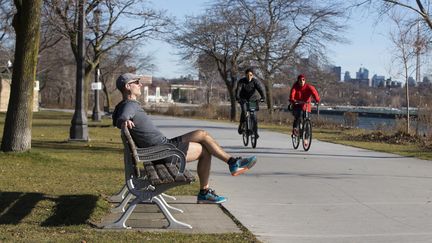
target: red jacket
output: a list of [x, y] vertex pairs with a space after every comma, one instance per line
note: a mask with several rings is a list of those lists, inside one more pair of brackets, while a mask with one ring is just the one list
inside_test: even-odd
[[[318, 93], [314, 86], [306, 83], [303, 87], [299, 87], [301, 86], [296, 82], [291, 89], [289, 101], [293, 104], [297, 101], [307, 102], [311, 102], [312, 95], [316, 102], [320, 102], [320, 98]], [[310, 103], [308, 104], [298, 104], [294, 106], [299, 106], [303, 109], [301, 110], [306, 110], [311, 113], [311, 107]]]

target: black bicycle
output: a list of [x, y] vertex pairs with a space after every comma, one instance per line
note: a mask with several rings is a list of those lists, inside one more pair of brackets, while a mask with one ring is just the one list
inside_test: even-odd
[[246, 106], [246, 109], [245, 120], [242, 125], [242, 136], [243, 142], [245, 146], [248, 146], [249, 140], [250, 137], [250, 140], [252, 148], [256, 148], [257, 140], [258, 138], [257, 133], [258, 125], [257, 118], [255, 112], [259, 110], [259, 104], [257, 100], [254, 101], [247, 101], [245, 102]]
[[[298, 148], [300, 143], [300, 139], [302, 141], [302, 145], [304, 150], [307, 151], [310, 149], [312, 141], [312, 124], [310, 118], [310, 113], [307, 109], [303, 111], [297, 126], [296, 128], [297, 134], [292, 133], [294, 134], [291, 135], [292, 139], [292, 143], [295, 150], [296, 149]], [[299, 102], [301, 101], [294, 103], [297, 104], [306, 104], [310, 105], [310, 102]]]

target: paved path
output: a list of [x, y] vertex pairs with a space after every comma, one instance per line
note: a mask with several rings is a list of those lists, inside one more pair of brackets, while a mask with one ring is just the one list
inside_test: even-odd
[[[215, 158], [212, 168], [211, 185], [219, 194], [227, 196], [228, 200], [224, 205], [236, 218], [263, 242], [369, 242], [432, 242], [432, 161], [426, 161], [317, 141], [313, 142], [310, 151], [293, 150], [288, 135], [261, 130], [257, 148], [253, 149], [244, 147], [240, 136], [236, 134], [236, 125], [232, 124], [161, 117], [154, 117], [156, 123], [168, 137], [175, 136], [199, 128], [209, 131], [225, 149], [231, 153], [244, 156], [254, 154], [258, 156], [258, 163], [249, 173], [236, 177], [231, 177], [225, 164]], [[195, 170], [195, 165], [190, 163], [189, 168]]]

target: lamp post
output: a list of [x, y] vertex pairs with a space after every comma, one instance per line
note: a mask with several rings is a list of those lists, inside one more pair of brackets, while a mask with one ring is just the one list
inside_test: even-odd
[[[101, 121], [101, 114], [99, 102], [99, 91], [102, 87], [101, 88], [101, 83], [99, 82], [100, 72], [99, 64], [97, 64], [95, 71], [94, 92], [94, 104], [92, 116], [92, 120], [95, 121]], [[95, 49], [99, 49], [99, 45], [98, 40], [99, 42], [99, 25], [101, 10], [97, 7], [94, 12], [95, 30], [96, 34], [95, 45]]]
[[94, 104], [92, 116], [92, 120], [95, 121], [101, 121], [101, 114], [99, 102], [99, 91], [101, 88], [101, 84], [99, 81], [100, 73], [99, 64], [98, 64], [95, 70], [95, 74], [94, 93]]
[[71, 122], [70, 133], [69, 141], [88, 141], [89, 139], [88, 135], [87, 114], [84, 104], [85, 104], [84, 99], [84, 58], [85, 48], [84, 43], [85, 39], [84, 32], [85, 27], [84, 24], [84, 0], [78, 0], [78, 9], [79, 13], [78, 18], [78, 52], [76, 74], [76, 90], [75, 107], [75, 111]]

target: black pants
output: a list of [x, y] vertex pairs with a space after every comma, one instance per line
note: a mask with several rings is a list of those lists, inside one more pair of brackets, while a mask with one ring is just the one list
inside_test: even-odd
[[293, 128], [294, 128], [298, 127], [299, 123], [303, 116], [304, 111], [303, 110], [301, 107], [294, 107], [293, 111], [292, 112], [294, 117]]
[[[241, 111], [240, 120], [239, 129], [242, 125], [244, 121], [245, 123], [246, 118], [246, 114], [248, 107], [247, 109], [247, 104], [246, 102], [242, 102], [240, 103]], [[257, 106], [255, 112], [255, 119], [257, 119], [257, 112], [259, 109], [258, 105]], [[259, 134], [257, 132], [257, 126], [255, 126], [254, 129], [255, 134]], [[258, 101], [257, 103], [258, 104]]]

